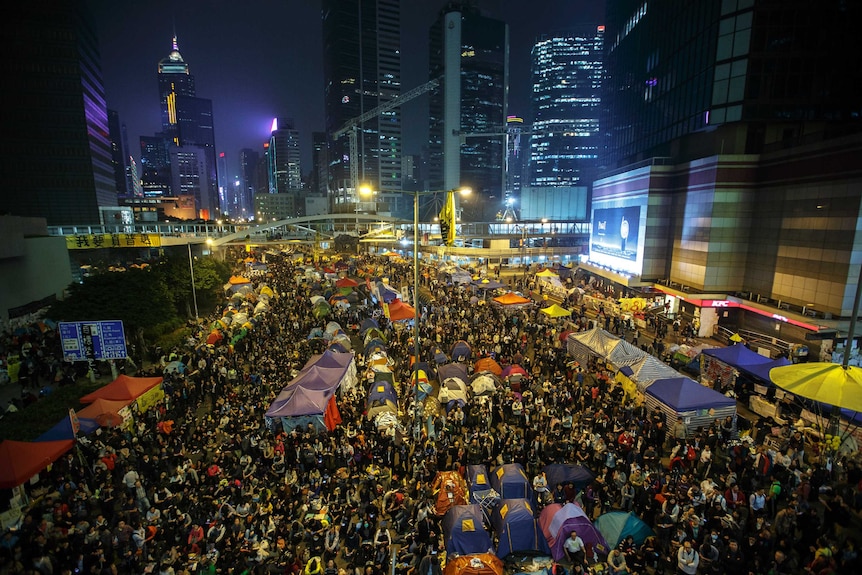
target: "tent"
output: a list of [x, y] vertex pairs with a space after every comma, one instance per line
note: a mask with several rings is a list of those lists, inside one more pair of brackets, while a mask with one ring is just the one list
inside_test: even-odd
[[514, 306], [527, 304], [533, 302], [530, 299], [519, 295], [513, 292], [509, 292], [506, 294], [493, 298], [493, 301], [503, 306]]
[[120, 375], [117, 379], [91, 393], [80, 398], [81, 403], [91, 403], [98, 398], [119, 401], [126, 400], [128, 404], [156, 386], [162, 383], [163, 378], [159, 377], [132, 377], [125, 375]]
[[471, 379], [470, 385], [473, 395], [477, 396], [487, 394], [491, 394], [495, 392], [499, 386], [499, 380], [492, 374], [487, 372], [475, 374]]
[[392, 321], [403, 321], [415, 319], [416, 309], [400, 300], [401, 299], [397, 299], [388, 304], [389, 318]]
[[640, 545], [645, 541], [647, 537], [654, 535], [653, 530], [641, 519], [631, 512], [612, 511], [603, 514], [597, 518], [594, 524], [595, 526], [605, 539], [610, 548], [615, 548], [622, 540], [631, 535], [635, 545]]
[[546, 539], [539, 526], [530, 503], [527, 499], [504, 499], [494, 509], [491, 515], [491, 525], [498, 537], [496, 556], [502, 559], [513, 553], [529, 553], [550, 556], [550, 549]]
[[443, 575], [503, 575], [504, 571], [503, 562], [492, 553], [483, 553], [466, 556], [462, 556], [447, 558], [446, 566], [443, 571]]
[[517, 463], [501, 464], [490, 477], [491, 487], [498, 493], [502, 499], [526, 499], [530, 501], [534, 500], [533, 492], [531, 484], [521, 464]]
[[106, 427], [114, 427], [123, 424], [123, 417], [118, 412], [130, 404], [127, 400], [116, 401], [101, 399], [97, 399], [89, 405], [76, 412], [79, 419], [90, 419], [94, 420], [100, 425]]
[[686, 377], [655, 380], [644, 392], [647, 408], [651, 410], [661, 410], [671, 424], [679, 418], [684, 419], [689, 437], [693, 435], [698, 427], [707, 428], [716, 418], [723, 419], [730, 415], [735, 423], [736, 415], [736, 400], [728, 397], [710, 388], [704, 386]]
[[364, 336], [366, 332], [370, 329], [374, 328], [375, 329], [379, 329], [379, 324], [375, 319], [368, 317], [361, 322], [359, 331], [360, 335]]
[[629, 365], [633, 373], [628, 377], [636, 383], [638, 390], [643, 391], [656, 380], [682, 377], [682, 374], [672, 368], [660, 360], [650, 355], [645, 355], [642, 359], [633, 364]]
[[546, 308], [542, 308], [540, 311], [548, 316], [552, 318], [556, 318], [572, 316], [570, 311], [556, 304], [552, 304], [552, 305]]
[[[76, 435], [72, 426], [71, 417], [67, 416], [61, 419], [58, 423], [35, 439], [36, 442], [54, 441], [75, 439]], [[100, 424], [94, 419], [78, 417], [80, 434], [88, 435], [100, 427]]]
[[458, 362], [465, 362], [470, 360], [472, 352], [470, 345], [465, 340], [459, 340], [453, 344], [450, 353], [452, 360]]
[[448, 555], [468, 555], [487, 552], [493, 548], [490, 536], [485, 529], [482, 510], [478, 503], [469, 505], [453, 505], [445, 514], [442, 521], [442, 528], [446, 550]]
[[490, 357], [484, 357], [477, 360], [474, 364], [474, 372], [478, 373], [480, 372], [487, 371], [499, 376], [502, 374], [502, 368], [494, 358]]
[[398, 408], [397, 406], [398, 400], [397, 392], [392, 384], [386, 381], [376, 381], [372, 383], [367, 395], [366, 406], [366, 415], [367, 419], [372, 419], [381, 413], [388, 412], [397, 414]]
[[551, 550], [552, 557], [557, 561], [565, 558], [564, 545], [571, 532], [576, 531], [586, 545], [590, 545], [595, 552], [606, 555], [609, 550], [608, 546], [603, 536], [593, 525], [581, 507], [573, 503], [562, 505], [554, 503], [547, 506], [543, 509], [539, 517], [539, 524]]
[[606, 357], [606, 360], [618, 368], [631, 365], [641, 360], [649, 354], [624, 340], [620, 339], [614, 347], [609, 352]]
[[440, 380], [438, 398], [440, 403], [446, 406], [447, 412], [457, 405], [464, 406], [468, 400], [468, 389], [466, 381], [458, 377], [446, 377]]
[[595, 474], [585, 467], [575, 464], [549, 464], [544, 466], [543, 471], [545, 474], [549, 489], [553, 490], [558, 483], [572, 483], [577, 491], [580, 491], [595, 480]]
[[65, 440], [28, 442], [5, 440], [0, 444], [0, 489], [10, 489], [22, 484], [41, 471], [69, 451], [75, 444], [74, 440], [67, 439]]
[[370, 356], [377, 352], [381, 351], [385, 351], [387, 348], [386, 344], [379, 338], [374, 338], [369, 341], [365, 344], [364, 353], [365, 356]]
[[335, 404], [335, 387], [327, 389], [308, 389], [299, 385], [288, 385], [279, 394], [264, 414], [268, 417], [281, 419], [282, 428], [289, 433], [297, 427], [304, 429], [310, 423], [320, 430], [333, 431], [341, 419]]
[[475, 501], [474, 493], [481, 493], [491, 491], [491, 486], [489, 482], [489, 478], [486, 466], [483, 464], [479, 464], [475, 465], [467, 465], [466, 467], [467, 483], [469, 487], [469, 492], [471, 501]]
[[442, 517], [453, 505], [467, 505], [467, 487], [465, 481], [457, 471], [438, 471], [431, 486], [432, 494], [435, 498], [435, 513], [438, 517]]

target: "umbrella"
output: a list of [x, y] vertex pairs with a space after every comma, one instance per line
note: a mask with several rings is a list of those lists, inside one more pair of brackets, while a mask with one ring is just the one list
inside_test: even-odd
[[597, 518], [594, 522], [595, 527], [602, 534], [611, 549], [615, 547], [623, 540], [631, 534], [635, 545], [640, 545], [650, 536], [655, 534], [651, 528], [643, 521], [631, 512], [612, 511], [605, 513]]
[[186, 366], [183, 362], [179, 361], [172, 361], [166, 365], [164, 369], [164, 373], [179, 373], [181, 374], [185, 372]]
[[790, 393], [809, 399], [858, 412], [862, 412], [862, 368], [830, 363], [806, 363], [773, 368], [769, 373], [770, 379], [779, 387]]
[[743, 341], [743, 339], [738, 333], [734, 333], [729, 339], [731, 341], [738, 343]]

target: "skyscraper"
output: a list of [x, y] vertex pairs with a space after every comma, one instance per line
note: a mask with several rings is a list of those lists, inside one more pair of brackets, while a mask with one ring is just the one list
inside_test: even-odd
[[537, 40], [532, 50], [532, 73], [533, 83], [531, 100], [533, 116], [532, 135], [530, 139], [529, 182], [530, 187], [563, 186], [587, 186], [592, 182], [601, 148], [601, 134], [599, 126], [603, 67], [602, 60], [604, 26], [593, 26], [581, 29], [544, 35]]
[[237, 212], [230, 215], [235, 218], [247, 219], [253, 215], [254, 197], [257, 189], [256, 184], [258, 167], [260, 163], [260, 154], [256, 151], [249, 148], [244, 148], [240, 150], [239, 183], [239, 188], [237, 192]]
[[114, 110], [108, 110], [108, 119], [111, 144], [111, 159], [113, 170], [117, 197], [127, 197], [130, 193], [127, 184], [128, 177], [126, 164], [127, 152], [124, 146], [125, 141], [124, 137], [124, 129], [120, 122], [118, 113]]
[[46, 218], [49, 225], [100, 224], [99, 206], [117, 206], [116, 186], [112, 161], [107, 109], [102, 82], [99, 49], [91, 19], [82, 0], [48, 0], [35, 3], [18, 3], [4, 8], [4, 44], [7, 50], [2, 60], [2, 74], [5, 88], [0, 96], [3, 112], [0, 152], [0, 210], [14, 215]]
[[[504, 140], [507, 113], [509, 30], [505, 22], [485, 16], [469, 2], [450, 2], [441, 12], [440, 16], [430, 29], [430, 78], [442, 77], [446, 70], [446, 53], [455, 50], [460, 54], [460, 133], [464, 139], [460, 149], [460, 181], [456, 185], [470, 186], [474, 193], [462, 203], [462, 217], [467, 221], [490, 221], [503, 209], [504, 184], [503, 177], [505, 147]], [[429, 106], [430, 119], [429, 136], [429, 183], [433, 190], [444, 188], [444, 98], [447, 87], [443, 84], [442, 89], [431, 94]], [[446, 16], [460, 12], [460, 22], [448, 21]], [[449, 32], [443, 33], [447, 22], [452, 25]], [[484, 133], [494, 134], [490, 136], [473, 136]]]
[[172, 190], [171, 161], [170, 151], [171, 143], [165, 136], [155, 135], [157, 136], [140, 136], [140, 142], [141, 172], [140, 176], [143, 195], [148, 197], [169, 196], [175, 195], [180, 192]]
[[[399, 0], [323, 0], [322, 15], [323, 26], [324, 90], [326, 133], [331, 134], [341, 128], [347, 121], [390, 101], [401, 93], [400, 16]], [[382, 193], [392, 193], [401, 191], [401, 165], [402, 143], [400, 110], [396, 107], [364, 122], [359, 128], [357, 140], [358, 158], [350, 158], [347, 135], [330, 143], [329, 164], [329, 183], [334, 209], [354, 209], [356, 199], [350, 174], [350, 161], [357, 161], [359, 183], [368, 185]]]
[[212, 100], [196, 97], [194, 76], [190, 73], [188, 64], [184, 61], [178, 49], [177, 37], [173, 36], [171, 53], [158, 63], [158, 82], [160, 97], [163, 133], [170, 138], [175, 145], [183, 147], [197, 146], [203, 150], [206, 161], [206, 172], [201, 174], [200, 189], [194, 196], [200, 216], [204, 218], [215, 218], [220, 213], [218, 189], [218, 179], [212, 104]]
[[268, 152], [269, 164], [269, 193], [283, 193], [296, 192], [302, 189], [300, 162], [299, 133], [294, 127], [293, 119], [285, 118], [275, 118], [272, 123]]

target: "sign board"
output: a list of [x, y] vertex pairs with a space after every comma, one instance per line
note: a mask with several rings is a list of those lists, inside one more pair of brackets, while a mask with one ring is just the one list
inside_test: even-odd
[[77, 414], [73, 408], [69, 408], [69, 415], [73, 432], [76, 436], [80, 430], [80, 423]]
[[125, 336], [122, 321], [118, 320], [83, 322], [59, 322], [59, 329], [64, 361], [80, 361], [122, 359], [128, 356], [126, 346]]

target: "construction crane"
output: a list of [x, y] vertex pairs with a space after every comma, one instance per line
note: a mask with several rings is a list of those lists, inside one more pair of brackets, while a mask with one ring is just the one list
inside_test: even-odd
[[355, 192], [358, 190], [359, 175], [358, 166], [358, 156], [357, 133], [361, 124], [385, 112], [393, 109], [435, 88], [439, 85], [441, 78], [436, 78], [396, 97], [389, 101], [347, 121], [341, 128], [331, 135], [334, 141], [348, 133], [349, 141], [350, 174], [351, 184]]

